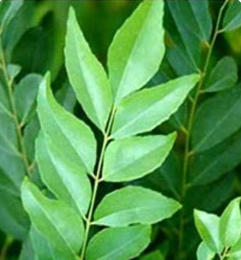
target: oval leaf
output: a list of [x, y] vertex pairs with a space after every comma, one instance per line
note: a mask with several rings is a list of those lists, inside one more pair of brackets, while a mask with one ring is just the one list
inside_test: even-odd
[[221, 252], [223, 248], [219, 240], [219, 225], [220, 219], [215, 215], [206, 213], [206, 212], [195, 210], [194, 212], [195, 224], [200, 236], [206, 244], [212, 251], [216, 253], [220, 253]]
[[66, 155], [64, 151], [60, 150], [49, 140], [44, 139], [43, 135], [40, 135], [37, 140], [36, 145], [36, 156], [42, 179], [47, 186], [58, 198], [74, 208], [83, 216], [85, 215], [88, 209], [90, 201], [91, 195], [91, 186], [88, 178], [85, 172], [83, 172], [79, 164], [70, 157]]
[[141, 187], [130, 186], [118, 190], [111, 193], [106, 196], [99, 205], [96, 210], [95, 215], [95, 224], [100, 225], [104, 225], [113, 227], [117, 227], [126, 226], [132, 224], [153, 224], [161, 221], [164, 219], [169, 218], [177, 211], [181, 208], [181, 205], [173, 199], [170, 199], [157, 192]]
[[200, 106], [195, 119], [193, 128], [192, 137], [192, 141], [194, 148], [194, 152], [202, 152], [211, 148], [219, 143], [223, 141], [231, 135], [235, 133], [241, 126], [241, 120], [239, 120], [241, 116], [241, 91], [239, 86], [231, 91], [225, 91], [224, 93], [220, 93], [213, 97], [207, 100]]
[[29, 215], [33, 225], [39, 233], [47, 239], [48, 243], [52, 244], [56, 248], [61, 248], [63, 252], [63, 259], [76, 260], [76, 256], [81, 246], [83, 240], [83, 236], [84, 230], [82, 221], [78, 214], [67, 205], [59, 201], [52, 200], [48, 199], [38, 190], [36, 186], [32, 184], [27, 180], [24, 180], [22, 187], [22, 198], [24, 207]]
[[70, 80], [78, 99], [89, 118], [103, 131], [107, 122], [112, 103], [111, 90], [106, 74], [102, 66], [91, 51], [80, 29], [73, 9], [71, 7], [69, 14], [67, 29], [65, 55], [67, 72]]
[[239, 1], [231, 1], [227, 11], [224, 17], [223, 24], [223, 31], [231, 31], [236, 29], [241, 26], [241, 6]]
[[118, 105], [121, 100], [129, 94], [142, 87], [152, 78], [159, 68], [161, 62], [165, 51], [163, 21], [163, 1], [149, 1], [147, 0], [140, 4], [140, 6], [136, 9], [132, 15], [117, 32], [109, 49], [108, 58], [108, 66], [111, 84], [115, 99], [115, 104]]
[[199, 80], [200, 77], [196, 74], [192, 75], [186, 76], [176, 79], [152, 88], [143, 90], [132, 95], [121, 103], [117, 110], [113, 126], [112, 133], [112, 138], [118, 139], [134, 135], [151, 130], [158, 125], [169, 119], [172, 114], [176, 112], [187, 96], [190, 91], [196, 84]]
[[220, 238], [224, 246], [229, 248], [230, 247], [234, 246], [238, 241], [241, 233], [241, 217], [240, 204], [241, 198], [237, 198], [230, 202], [230, 203], [225, 210], [221, 216], [220, 221], [220, 229], [219, 234], [220, 232]]
[[170, 151], [173, 146], [176, 136], [176, 134], [172, 134], [168, 136], [155, 136], [133, 137], [125, 139], [114, 141], [107, 148], [104, 162], [103, 173], [103, 180], [110, 182], [120, 182], [134, 180], [142, 177], [152, 172], [157, 168], [164, 162]]
[[54, 98], [50, 88], [50, 77], [51, 76], [47, 75], [41, 84], [39, 93], [38, 98], [38, 114], [40, 119], [41, 127], [45, 135], [57, 146], [59, 150], [65, 151], [65, 154], [74, 161], [78, 162], [81, 166], [83, 171], [92, 172], [95, 164], [96, 156], [96, 142], [93, 134], [89, 127], [84, 123], [68, 112], [59, 105]]
[[212, 251], [210, 249], [205, 243], [206, 242], [202, 242], [199, 246], [197, 252], [197, 256], [198, 260], [213, 260], [215, 256], [215, 253]]
[[90, 241], [87, 249], [86, 260], [108, 260], [112, 259], [119, 260], [128, 260], [136, 257], [150, 244], [151, 228], [148, 226], [141, 226], [136, 226], [120, 228], [113, 228], [105, 229], [94, 236]]

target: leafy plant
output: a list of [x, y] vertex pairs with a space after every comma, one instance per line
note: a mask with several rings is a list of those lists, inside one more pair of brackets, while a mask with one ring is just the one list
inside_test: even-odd
[[[241, 4], [237, 1], [212, 2], [208, 1], [145, 1], [141, 3], [131, 1], [56, 1], [4, 1], [0, 2], [0, 227], [0, 260], [74, 260], [78, 259], [87, 260], [156, 260], [173, 259], [178, 260], [195, 259], [196, 249], [198, 259], [240, 259], [240, 180], [241, 144], [239, 64], [238, 41], [238, 34], [241, 21]], [[206, 212], [222, 212], [221, 217]], [[230, 199], [235, 197], [228, 206], [223, 212]], [[203, 209], [196, 210], [193, 218], [193, 208]]]

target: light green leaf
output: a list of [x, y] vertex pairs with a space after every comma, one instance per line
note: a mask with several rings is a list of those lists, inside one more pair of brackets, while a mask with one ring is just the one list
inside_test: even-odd
[[73, 9], [70, 9], [67, 30], [65, 54], [67, 71], [70, 80], [78, 99], [86, 113], [93, 122], [103, 131], [107, 122], [112, 103], [111, 90], [106, 74], [102, 66], [91, 51], [80, 29]]
[[213, 260], [215, 256], [215, 253], [211, 250], [210, 249], [206, 244], [207, 243], [203, 242], [199, 245], [197, 252], [197, 256], [198, 260]]
[[85, 172], [83, 172], [78, 162], [73, 160], [66, 155], [65, 151], [60, 150], [49, 140], [44, 139], [44, 135], [40, 135], [37, 140], [36, 145], [36, 156], [38, 165], [40, 169], [41, 178], [47, 186], [58, 198], [74, 208], [83, 216], [85, 215], [88, 209], [90, 201], [91, 195], [91, 187], [90, 182]]
[[231, 31], [236, 29], [241, 26], [241, 6], [239, 1], [231, 1], [230, 5], [229, 5], [228, 9], [225, 14], [223, 22], [223, 31]]
[[209, 76], [207, 81], [204, 86], [204, 92], [216, 92], [224, 90], [231, 88], [237, 83], [238, 77], [238, 70], [236, 62], [232, 57], [225, 57], [220, 60], [212, 70], [210, 76]]
[[231, 258], [227, 258], [231, 260], [231, 259], [234, 260], [240, 260], [241, 258], [241, 237], [239, 237], [239, 239], [237, 243], [234, 247], [232, 247], [228, 254], [228, 256]]
[[134, 12], [132, 15], [117, 32], [109, 49], [108, 58], [108, 66], [111, 84], [115, 99], [115, 104], [118, 105], [121, 100], [129, 94], [142, 87], [152, 78], [159, 68], [161, 62], [165, 51], [163, 21], [163, 8], [164, 4], [163, 1], [144, 1]]
[[63, 254], [63, 258], [70, 260], [76, 260], [76, 255], [80, 249], [83, 239], [84, 227], [81, 219], [79, 215], [66, 204], [60, 201], [52, 200], [47, 198], [37, 189], [35, 185], [31, 184], [28, 180], [24, 180], [22, 187], [22, 198], [25, 209], [29, 215], [33, 226], [54, 248], [61, 248]]
[[117, 227], [126, 226], [132, 224], [153, 224], [161, 221], [167, 218], [169, 218], [181, 208], [180, 204], [174, 200], [166, 197], [159, 193], [145, 188], [132, 186], [129, 186], [113, 192], [107, 195], [106, 196], [99, 205], [96, 210], [94, 220], [95, 218], [95, 224], [100, 225], [104, 225], [113, 227]]
[[142, 177], [152, 172], [157, 168], [164, 162], [170, 151], [173, 146], [174, 142], [176, 138], [176, 133], [166, 136], [154, 136], [134, 137], [113, 141], [108, 147], [105, 156], [103, 171], [103, 180], [110, 182], [118, 182], [129, 181], [137, 179]]
[[112, 259], [119, 260], [128, 260], [136, 257], [150, 244], [151, 228], [148, 226], [141, 226], [136, 226], [120, 228], [111, 228], [105, 229], [95, 235], [90, 241], [87, 249], [86, 260], [108, 260]]
[[193, 148], [194, 152], [202, 152], [211, 148], [224, 140], [237, 131], [241, 126], [241, 120], [239, 120], [241, 116], [241, 95], [240, 84], [231, 91], [227, 91], [220, 93], [213, 97], [207, 100], [200, 106], [195, 119], [193, 129], [192, 138]]
[[162, 253], [158, 250], [157, 250], [153, 252], [151, 252], [149, 253], [140, 258], [140, 260], [165, 260], [165, 258]]
[[16, 87], [14, 94], [14, 96], [17, 112], [22, 124], [25, 124], [28, 120], [31, 115], [32, 114], [36, 104], [36, 99], [40, 82], [41, 82], [42, 78], [40, 75], [36, 74], [29, 74], [21, 80], [19, 84]]
[[241, 234], [241, 217], [240, 204], [241, 198], [239, 197], [230, 202], [230, 203], [224, 211], [220, 219], [220, 224], [219, 228], [220, 238], [224, 246], [229, 248], [230, 247], [234, 246], [238, 241]]
[[95, 164], [96, 156], [96, 142], [93, 134], [89, 127], [83, 122], [77, 119], [76, 117], [65, 110], [58, 104], [54, 98], [50, 88], [50, 78], [49, 73], [42, 82], [40, 88], [38, 99], [38, 113], [42, 129], [45, 135], [50, 138], [54, 145], [58, 147], [58, 149], [64, 151], [66, 155], [68, 155], [71, 160], [78, 162], [81, 167], [83, 171], [92, 172]]
[[125, 99], [120, 105], [117, 110], [114, 122], [112, 133], [112, 138], [118, 139], [138, 134], [144, 132], [150, 131], [158, 125], [169, 119], [172, 114], [176, 112], [187, 96], [190, 91], [196, 84], [200, 78], [197, 74], [193, 74], [193, 75], [181, 77], [177, 79], [168, 82], [155, 87], [143, 90], [136, 93]]
[[[66, 254], [63, 250], [63, 248], [55, 248], [47, 241], [45, 237], [40, 234], [34, 227], [31, 227], [30, 232], [30, 236], [33, 248], [36, 253], [36, 256], [38, 260], [43, 260], [41, 259], [48, 260], [66, 260], [65, 256]], [[29, 259], [30, 258], [26, 259], [29, 260]]]
[[219, 240], [219, 227], [220, 219], [215, 215], [211, 214], [201, 211], [195, 210], [194, 212], [195, 224], [200, 236], [206, 244], [210, 249], [211, 250], [216, 253], [220, 253], [222, 251], [223, 247], [221, 244]]

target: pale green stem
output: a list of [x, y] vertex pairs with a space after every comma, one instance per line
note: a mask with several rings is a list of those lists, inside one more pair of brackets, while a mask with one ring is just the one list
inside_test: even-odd
[[108, 142], [110, 139], [110, 133], [115, 113], [115, 108], [113, 108], [111, 114], [108, 124], [107, 128], [104, 134], [104, 138], [98, 163], [96, 172], [94, 180], [94, 186], [91, 200], [90, 207], [86, 221], [86, 226], [85, 230], [84, 239], [80, 256], [80, 260], [84, 260], [85, 255], [87, 247], [90, 229], [92, 224], [93, 224], [92, 220], [93, 216], [95, 203], [99, 186], [99, 184], [101, 180], [101, 174], [104, 157]]
[[[217, 20], [215, 29], [207, 55], [204, 66], [203, 71], [201, 74], [201, 78], [196, 91], [192, 102], [191, 107], [190, 113], [187, 126], [187, 132], [186, 136], [184, 156], [183, 171], [181, 187], [181, 201], [182, 203], [185, 199], [187, 188], [186, 186], [190, 155], [193, 154], [190, 150], [190, 139], [193, 126], [194, 119], [199, 99], [202, 89], [205, 77], [209, 67], [210, 63], [210, 61], [214, 46], [217, 39], [217, 37], [221, 31], [219, 30], [222, 18], [223, 12], [229, 0], [225, 0], [225, 2], [224, 3], [220, 9]], [[181, 260], [182, 258], [183, 239], [184, 227], [184, 210], [182, 210], [180, 217], [179, 237], [178, 254], [178, 259]]]

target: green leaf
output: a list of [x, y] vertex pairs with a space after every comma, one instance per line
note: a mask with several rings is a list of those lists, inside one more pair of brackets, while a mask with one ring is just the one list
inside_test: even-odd
[[157, 71], [159, 67], [165, 52], [163, 21], [163, 1], [144, 1], [134, 12], [132, 15], [117, 32], [109, 49], [108, 58], [108, 65], [110, 81], [115, 99], [115, 104], [118, 105], [122, 99], [131, 93], [145, 85], [154, 75]]
[[106, 151], [103, 170], [103, 180], [110, 182], [120, 182], [134, 180], [142, 177], [152, 172], [159, 167], [164, 162], [170, 151], [173, 146], [174, 142], [176, 138], [176, 133], [166, 136], [154, 136], [134, 137], [113, 141], [108, 147]]
[[194, 152], [202, 152], [211, 148], [224, 140], [237, 131], [241, 126], [241, 121], [239, 120], [241, 116], [241, 95], [240, 84], [231, 91], [227, 91], [220, 93], [213, 97], [207, 100], [200, 106], [195, 119], [193, 128], [192, 139], [193, 148]]
[[36, 99], [40, 82], [41, 82], [42, 78], [40, 75], [36, 74], [29, 74], [21, 80], [19, 84], [17, 85], [14, 93], [14, 97], [18, 116], [21, 121], [21, 124], [24, 124], [29, 121], [30, 120], [28, 120], [31, 115], [32, 114], [36, 104]]
[[232, 57], [225, 57], [220, 60], [212, 70], [210, 76], [209, 76], [207, 81], [204, 86], [204, 92], [216, 92], [224, 90], [231, 88], [237, 83], [238, 77], [238, 70], [236, 62]]
[[52, 200], [47, 198], [32, 184], [26, 179], [23, 183], [22, 188], [22, 198], [24, 207], [29, 215], [33, 226], [42, 236], [46, 238], [48, 242], [55, 248], [61, 248], [63, 255], [63, 259], [76, 260], [76, 256], [81, 246], [83, 239], [84, 227], [81, 219], [79, 215], [66, 204], [60, 201]]
[[[29, 221], [27, 216], [23, 208], [22, 203], [20, 197], [15, 195], [11, 192], [4, 190], [0, 188], [0, 214], [1, 218], [0, 225], [0, 229], [4, 231], [6, 233], [13, 236], [15, 238], [22, 241], [26, 238], [28, 231], [29, 225]], [[2, 179], [1, 177], [1, 181], [2, 183]]]
[[18, 65], [14, 64], [11, 64], [7, 65], [7, 72], [10, 80], [12, 81], [17, 77], [21, 70], [21, 67]]
[[199, 245], [197, 252], [197, 256], [198, 260], [213, 260], [215, 256], [215, 253], [211, 250], [210, 249], [206, 244], [207, 243], [203, 242]]
[[23, 0], [19, 0], [17, 1], [4, 1], [0, 2], [0, 27], [2, 28], [6, 28], [9, 24], [10, 22], [19, 10], [23, 4]]
[[103, 68], [91, 51], [80, 29], [73, 9], [70, 9], [67, 30], [65, 54], [67, 71], [70, 80], [78, 99], [86, 113], [93, 122], [103, 131], [107, 122], [112, 103], [111, 90], [106, 74]]
[[50, 88], [50, 78], [48, 74], [42, 82], [40, 88], [38, 99], [38, 113], [42, 129], [45, 135], [57, 146], [59, 150], [65, 151], [68, 155], [71, 160], [78, 162], [82, 168], [82, 170], [87, 172], [92, 173], [95, 164], [96, 156], [96, 142], [93, 134], [89, 127], [83, 122], [77, 119], [76, 117], [65, 110], [58, 104], [54, 98]]
[[46, 238], [41, 235], [35, 228], [31, 227], [30, 232], [30, 236], [33, 247], [35, 252], [36, 252], [37, 258], [39, 260], [43, 260], [41, 259], [48, 260], [66, 260], [65, 255], [64, 257], [65, 253], [63, 250], [63, 248], [54, 248], [46, 239]]
[[111, 228], [105, 229], [95, 235], [90, 241], [87, 249], [86, 260], [108, 260], [112, 259], [119, 260], [128, 260], [136, 257], [140, 255], [140, 253], [150, 244], [151, 228], [148, 226], [141, 226], [136, 226], [120, 228]]
[[214, 181], [221, 177], [224, 174], [230, 171], [236, 167], [240, 163], [241, 159], [241, 152], [240, 154], [241, 146], [241, 133], [239, 132], [226, 140], [220, 144], [203, 153], [198, 154], [194, 157], [190, 166], [190, 171], [191, 175], [190, 178], [190, 182], [194, 185], [203, 185]]
[[230, 258], [228, 259], [232, 260], [230, 259], [235, 260], [240, 260], [241, 258], [241, 237], [239, 237], [239, 239], [237, 243], [234, 247], [232, 247], [228, 254]]
[[147, 254], [140, 258], [140, 260], [165, 260], [165, 259], [162, 253], [158, 250]]
[[231, 1], [231, 2], [225, 14], [223, 21], [223, 31], [231, 31], [236, 29], [241, 26], [241, 6], [239, 1]]
[[220, 253], [222, 251], [223, 247], [220, 242], [219, 239], [219, 227], [220, 219], [215, 215], [206, 213], [206, 212], [195, 210], [194, 212], [195, 224], [200, 236], [206, 244], [212, 251], [216, 253]]
[[198, 75], [194, 74], [193, 75], [181, 77], [177, 79], [168, 82], [155, 87], [143, 90], [136, 93], [125, 99], [120, 105], [117, 110], [112, 131], [112, 138], [118, 139], [138, 134], [144, 132], [150, 131], [158, 125], [169, 119], [171, 115], [175, 113], [183, 102], [192, 88], [196, 85], [200, 78]]
[[100, 225], [104, 225], [113, 227], [117, 227], [126, 226], [132, 224], [153, 224], [161, 221], [167, 218], [169, 218], [181, 208], [181, 205], [177, 202], [162, 195], [162, 194], [145, 188], [132, 186], [130, 186], [120, 189], [109, 194], [104, 198], [97, 208], [95, 212], [95, 224]]
[[72, 157], [66, 156], [66, 152], [59, 149], [49, 140], [44, 139], [44, 135], [40, 135], [37, 140], [36, 145], [36, 156], [42, 179], [47, 186], [58, 198], [74, 208], [79, 213], [83, 216], [85, 215], [88, 209], [90, 201], [91, 195], [91, 186], [88, 178], [85, 172], [83, 172], [80, 166], [77, 161], [72, 160]]
[[240, 204], [241, 198], [239, 197], [230, 202], [230, 203], [224, 211], [220, 219], [220, 224], [219, 228], [220, 238], [224, 246], [229, 248], [230, 247], [234, 246], [238, 241], [241, 233], [241, 217]]

